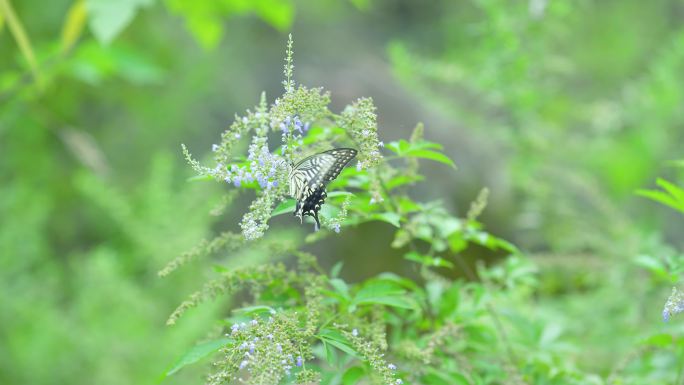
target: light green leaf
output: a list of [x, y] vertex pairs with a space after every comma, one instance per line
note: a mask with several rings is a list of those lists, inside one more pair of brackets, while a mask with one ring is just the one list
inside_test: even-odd
[[154, 0], [119, 0], [115, 1], [107, 0], [86, 0], [86, 7], [88, 15], [89, 26], [91, 30], [100, 43], [107, 44], [114, 40], [114, 38], [130, 24], [139, 8], [151, 5]]
[[656, 183], [664, 189], [681, 204], [684, 205], [684, 189], [683, 189], [664, 179], [658, 178]]
[[401, 217], [399, 214], [391, 212], [387, 212], [383, 213], [377, 213], [370, 216], [370, 218], [378, 220], [389, 223], [398, 228], [402, 225], [400, 223]]
[[331, 269], [331, 274], [330, 272], [331, 277], [335, 277], [339, 276], [339, 274], [344, 265], [343, 261], [338, 261]]
[[350, 299], [349, 290], [348, 285], [342, 280], [338, 278], [334, 278], [330, 280], [330, 283], [332, 287], [344, 298], [348, 300]]
[[414, 157], [427, 159], [432, 160], [449, 165], [455, 169], [457, 168], [454, 162], [444, 154], [430, 150], [411, 150], [413, 151], [406, 152], [404, 156], [410, 157]]
[[403, 257], [408, 260], [417, 262], [423, 265], [431, 267], [444, 267], [453, 268], [454, 264], [440, 257], [432, 257], [420, 254], [416, 252], [409, 252]]
[[275, 28], [282, 32], [288, 31], [291, 27], [294, 17], [294, 7], [290, 0], [260, 0], [255, 2], [257, 12], [261, 18]]
[[86, 22], [86, 13], [85, 0], [75, 0], [70, 7], [67, 13], [66, 19], [62, 28], [61, 39], [61, 48], [62, 52], [67, 52], [81, 36]]
[[220, 339], [207, 342], [197, 345], [192, 348], [178, 360], [174, 366], [164, 374], [164, 377], [171, 375], [188, 365], [195, 363], [204, 358], [217, 351], [231, 342], [233, 339], [225, 338]]
[[662, 191], [654, 190], [637, 190], [635, 194], [643, 196], [677, 210], [684, 212], [684, 203], [679, 202], [671, 196]]

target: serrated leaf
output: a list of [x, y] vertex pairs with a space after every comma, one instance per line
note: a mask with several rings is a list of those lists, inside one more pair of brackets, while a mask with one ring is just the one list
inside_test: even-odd
[[229, 338], [221, 338], [223, 339], [214, 340], [197, 345], [192, 348], [179, 359], [173, 367], [164, 374], [164, 377], [172, 375], [184, 367], [191, 364], [195, 363], [204, 358], [217, 351], [221, 348], [233, 341]]

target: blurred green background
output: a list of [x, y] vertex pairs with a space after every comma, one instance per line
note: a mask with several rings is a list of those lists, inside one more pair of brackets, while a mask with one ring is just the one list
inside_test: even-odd
[[[640, 266], [663, 256], [677, 256], [684, 247], [682, 216], [634, 194], [636, 189], [652, 186], [657, 175], [681, 182], [683, 176], [666, 162], [684, 156], [684, 4], [676, 0], [528, 1], [478, 0], [387, 1], [179, 0], [54, 0], [0, 0], [0, 384], [156, 383], [167, 366], [212, 328], [216, 304], [201, 308], [171, 329], [163, 323], [176, 304], [203, 281], [207, 270], [193, 265], [162, 281], [155, 274], [165, 263], [213, 232], [235, 228], [244, 207], [240, 200], [222, 217], [207, 214], [220, 201], [225, 185], [185, 182], [191, 173], [179, 152], [182, 141], [196, 154], [206, 154], [235, 114], [255, 104], [262, 89], [271, 101], [281, 92], [282, 62], [287, 32], [295, 38], [295, 80], [309, 86], [322, 86], [332, 92], [335, 110], [362, 96], [372, 96], [378, 107], [380, 135], [385, 142], [408, 136], [416, 122], [425, 122], [427, 139], [442, 143], [460, 168], [454, 175], [437, 165], [426, 170], [428, 182], [417, 189], [423, 199], [441, 199], [462, 216], [483, 185], [491, 189], [490, 203], [482, 219], [491, 232], [516, 243], [541, 266], [538, 317], [558, 324], [569, 344], [568, 356], [583, 369], [605, 375], [633, 342], [658, 332], [684, 332], [678, 320], [664, 326], [660, 320], [662, 305], [677, 276], [650, 274]], [[387, 246], [391, 235], [379, 224], [349, 230], [315, 251], [329, 264], [343, 257], [353, 266], [351, 281], [396, 268], [400, 258]], [[164, 381], [168, 383], [200, 383], [201, 364]], [[656, 359], [648, 369], [655, 377], [672, 370], [674, 362]], [[355, 255], [344, 245], [367, 243], [369, 255]], [[471, 259], [493, 258], [475, 249]]]

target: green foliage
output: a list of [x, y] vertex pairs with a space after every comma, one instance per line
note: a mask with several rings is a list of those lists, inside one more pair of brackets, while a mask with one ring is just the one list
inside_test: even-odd
[[678, 186], [664, 179], [660, 178], [655, 183], [665, 191], [657, 190], [647, 190], [643, 189], [637, 191], [637, 194], [644, 196], [667, 206], [680, 212], [684, 213], [684, 188]]
[[[684, 375], [684, 340], [682, 336], [682, 175], [661, 169], [668, 159], [681, 158], [684, 44], [680, 4], [674, 1], [577, 2], [478, 0], [415, 2], [258, 0], [180, 1], [0, 0], [0, 233], [0, 383], [130, 384], [223, 382], [234, 375], [246, 383], [405, 384], [680, 384]], [[360, 149], [359, 158], [329, 186], [329, 197], [321, 212], [324, 228], [316, 233], [291, 216], [296, 202], [287, 195], [286, 164], [338, 145]], [[301, 44], [297, 78], [335, 91], [297, 85], [291, 41], [281, 79], [275, 53], [292, 28]], [[219, 129], [263, 87], [269, 92], [218, 138]], [[183, 140], [198, 158], [188, 157], [198, 172], [191, 178], [174, 151]], [[427, 134], [420, 123], [411, 135], [405, 122], [429, 121]], [[374, 96], [353, 101], [353, 92]]]
[[[222, 143], [214, 146], [215, 167], [205, 167], [185, 153], [191, 166], [201, 175], [242, 189], [256, 190], [257, 198], [241, 222], [246, 242], [232, 239], [227, 244], [223, 235], [208, 243], [234, 248], [267, 246], [270, 260], [297, 257], [296, 267], [288, 267], [280, 262], [251, 263], [239, 268], [221, 267], [219, 277], [209, 282], [180, 305], [167, 321], [175, 325], [186, 311], [211, 298], [226, 295], [243, 298], [242, 310], [230, 306], [234, 315], [223, 319], [223, 333], [232, 340], [218, 354], [206, 383], [219, 384], [241, 380], [250, 383], [308, 382], [316, 378], [327, 384], [368, 378], [374, 384], [441, 383], [455, 377], [463, 383], [495, 384], [502, 381], [559, 383], [584, 383], [592, 377], [581, 374], [570, 365], [550, 368], [547, 361], [563, 357], [551, 344], [540, 351], [537, 343], [519, 346], [515, 341], [531, 333], [523, 309], [514, 309], [528, 301], [536, 285], [535, 268], [519, 254], [514, 246], [483, 231], [477, 218], [486, 205], [487, 189], [475, 200], [466, 220], [451, 216], [440, 202], [415, 202], [405, 188], [419, 180], [417, 157], [453, 165], [451, 160], [438, 151], [441, 147], [422, 138], [423, 125], [419, 125], [410, 139], [390, 143], [394, 157], [382, 158], [371, 100], [363, 99], [336, 115], [327, 109], [328, 93], [292, 85], [285, 80], [285, 94], [268, 109], [265, 99], [244, 117], [239, 117], [222, 136]], [[266, 231], [270, 217], [291, 211], [292, 204], [287, 201], [287, 168], [278, 165], [294, 163], [299, 158], [335, 145], [353, 145], [359, 149], [358, 167], [345, 170], [332, 184], [329, 189], [349, 191], [353, 194], [330, 194], [323, 211], [323, 222], [338, 233], [341, 228], [329, 225], [335, 217], [345, 228], [380, 219], [397, 227], [391, 247], [408, 249], [407, 259], [416, 263], [421, 275], [412, 279], [387, 272], [354, 284], [339, 277], [340, 264], [329, 274], [320, 267], [314, 256], [280, 242], [269, 243]], [[490, 269], [479, 267], [479, 283], [447, 278], [456, 263], [468, 269], [459, 253], [473, 245], [514, 254], [504, 265]], [[254, 133], [246, 157], [235, 154], [234, 147], [250, 131]], [[320, 242], [333, 234], [330, 230], [307, 235], [305, 242]], [[271, 130], [282, 133], [280, 146], [269, 146], [267, 133]], [[291, 42], [287, 50], [286, 77], [292, 79]], [[258, 238], [247, 224], [255, 217], [259, 218]], [[558, 338], [558, 331], [551, 337], [540, 330], [541, 338]], [[204, 242], [197, 250], [210, 252]], [[522, 362], [517, 355], [534, 357]], [[265, 178], [267, 169], [275, 170]]]

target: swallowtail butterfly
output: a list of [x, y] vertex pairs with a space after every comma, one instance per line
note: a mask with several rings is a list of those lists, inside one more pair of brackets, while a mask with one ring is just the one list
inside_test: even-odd
[[327, 195], [325, 188], [328, 183], [336, 178], [347, 164], [356, 156], [357, 152], [355, 149], [347, 148], [336, 148], [328, 151], [321, 152], [303, 159], [293, 166], [288, 176], [289, 184], [289, 192], [292, 197], [297, 200], [296, 208], [294, 214], [302, 222], [304, 216], [310, 216], [314, 218], [315, 222], [315, 230], [320, 229], [320, 222], [318, 217], [318, 213], [325, 200]]

